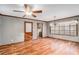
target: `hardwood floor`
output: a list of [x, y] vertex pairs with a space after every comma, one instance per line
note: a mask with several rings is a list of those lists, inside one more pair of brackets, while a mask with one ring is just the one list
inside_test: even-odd
[[75, 55], [79, 54], [79, 43], [68, 41], [56, 39], [48, 38], [41, 38], [36, 40], [30, 41], [32, 40], [24, 42], [15, 44], [8, 45], [2, 46], [0, 46], [0, 54], [3, 55]]
[[25, 32], [25, 41], [32, 40], [32, 32]]

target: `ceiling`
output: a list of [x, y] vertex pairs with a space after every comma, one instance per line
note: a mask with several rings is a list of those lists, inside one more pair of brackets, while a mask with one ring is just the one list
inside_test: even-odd
[[[79, 4], [31, 4], [31, 6], [35, 9], [42, 9], [43, 11], [43, 13], [38, 15], [36, 18], [35, 18], [31, 16], [27, 16], [24, 18], [31, 18], [39, 20], [47, 21], [54, 20], [68, 17], [72, 16], [79, 15]], [[26, 13], [22, 12], [13, 12], [13, 10], [24, 10], [24, 5], [22, 4], [0, 4], [0, 13], [7, 15], [17, 16], [20, 17], [24, 17], [22, 16]], [[54, 18], [54, 16], [56, 16], [55, 19]]]

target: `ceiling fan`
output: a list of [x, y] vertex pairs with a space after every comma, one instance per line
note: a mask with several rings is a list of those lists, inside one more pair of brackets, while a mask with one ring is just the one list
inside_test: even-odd
[[20, 10], [13, 10], [13, 12], [25, 12], [25, 15], [22, 16], [24, 17], [28, 15], [32, 15], [33, 17], [37, 17], [37, 14], [42, 13], [42, 10], [33, 10], [33, 7], [31, 5], [25, 4], [24, 5], [25, 10], [24, 11]]

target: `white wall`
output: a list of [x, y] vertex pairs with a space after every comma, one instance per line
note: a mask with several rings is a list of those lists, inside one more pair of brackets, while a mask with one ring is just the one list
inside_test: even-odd
[[37, 39], [37, 22], [34, 22], [33, 25], [33, 39]]
[[79, 42], [79, 37], [77, 36], [71, 36], [59, 35], [51, 35], [48, 37], [52, 37], [61, 39], [68, 40], [76, 42]]
[[43, 26], [43, 37], [46, 37], [47, 35], [47, 23], [44, 23]]
[[1, 19], [0, 20], [2, 20], [2, 27], [3, 27], [2, 30], [3, 35], [2, 38], [4, 39], [1, 39], [1, 44], [6, 44], [18, 42], [24, 41], [24, 32], [23, 34], [24, 29], [24, 25], [22, 24], [25, 24], [21, 21], [14, 19], [6, 17], [2, 18], [4, 19]]
[[[1, 42], [2, 36], [2, 20], [0, 20], [0, 42]], [[0, 44], [1, 44], [1, 43], [0, 43]]]
[[[7, 16], [0, 16], [0, 31], [2, 31], [3, 35], [1, 36], [1, 33], [0, 33], [0, 45], [10, 44], [11, 43], [21, 42], [24, 41], [24, 21], [33, 22], [33, 39], [37, 39], [37, 24], [39, 22], [44, 24], [44, 28], [46, 28], [46, 26], [45, 26], [45, 22], [42, 22], [42, 21], [33, 21], [34, 20], [20, 19], [21, 18], [7, 17]], [[46, 29], [43, 30], [43, 37], [45, 37], [46, 36]], [[1, 28], [1, 27], [3, 27]], [[2, 29], [2, 30], [1, 30]], [[2, 38], [1, 38], [2, 37]]]

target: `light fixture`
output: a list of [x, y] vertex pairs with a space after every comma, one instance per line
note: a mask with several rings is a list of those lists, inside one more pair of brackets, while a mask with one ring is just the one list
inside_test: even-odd
[[50, 25], [49, 23], [50, 27], [54, 24], [50, 23]]
[[77, 24], [79, 22], [76, 20], [73, 22]]
[[32, 12], [26, 12], [26, 15], [30, 15], [28, 16], [32, 15]]
[[54, 24], [56, 27], [56, 21], [55, 23], [56, 17], [55, 15], [54, 18]]

